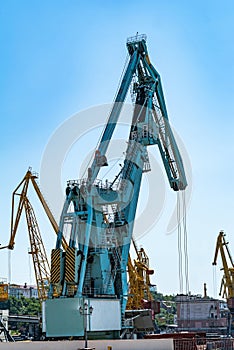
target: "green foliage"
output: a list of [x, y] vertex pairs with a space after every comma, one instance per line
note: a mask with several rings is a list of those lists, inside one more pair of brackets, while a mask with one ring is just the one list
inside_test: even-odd
[[168, 311], [164, 309], [161, 308], [161, 310], [159, 314], [157, 314], [155, 318], [158, 326], [160, 327], [162, 326], [166, 326], [172, 324], [174, 324], [174, 312]]
[[160, 313], [155, 316], [156, 321], [157, 325], [161, 328], [168, 326], [166, 325], [174, 324], [174, 317], [176, 314], [176, 310], [175, 295], [164, 295], [161, 293], [155, 292], [153, 296], [156, 301], [160, 301]]
[[19, 299], [15, 297], [10, 296], [9, 299], [9, 305], [10, 303], [9, 310], [10, 314], [17, 315], [27, 315], [36, 316], [41, 313], [41, 306], [39, 300], [34, 298], [26, 298], [23, 296], [22, 295]]

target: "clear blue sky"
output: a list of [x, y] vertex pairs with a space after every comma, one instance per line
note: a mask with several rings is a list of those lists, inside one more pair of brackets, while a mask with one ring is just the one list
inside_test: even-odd
[[[99, 104], [112, 102], [127, 54], [125, 46], [126, 38], [138, 32], [147, 34], [151, 60], [161, 75], [170, 120], [185, 144], [193, 169], [193, 191], [187, 219], [190, 281], [191, 293], [202, 293], [204, 281], [208, 286], [208, 294], [214, 295], [212, 263], [216, 238], [220, 229], [224, 229], [228, 235], [230, 247], [234, 254], [233, 191], [233, 179], [234, 79], [234, 4], [232, 0], [214, 1], [132, 1], [44, 1], [9, 0], [0, 4], [1, 75], [0, 88], [1, 136], [0, 140], [1, 162], [0, 209], [1, 245], [8, 242], [10, 232], [11, 194], [30, 165], [39, 172], [44, 149], [55, 129], [70, 116], [83, 109]], [[146, 249], [156, 273], [154, 279], [159, 291], [176, 294], [179, 290], [178, 275], [178, 259], [176, 233], [166, 235], [167, 215], [166, 209], [158, 223], [139, 243]], [[23, 223], [16, 239], [16, 246], [12, 256], [12, 282], [29, 282], [29, 272], [27, 252], [29, 244], [26, 230]], [[0, 276], [7, 277], [8, 263], [7, 252], [1, 251], [1, 263]], [[49, 252], [56, 242], [52, 232], [47, 231], [46, 243]]]

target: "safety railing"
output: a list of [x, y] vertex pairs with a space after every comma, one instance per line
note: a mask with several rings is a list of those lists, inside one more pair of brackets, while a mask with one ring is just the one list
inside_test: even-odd
[[[93, 186], [98, 187], [101, 189], [108, 190], [116, 190], [117, 184], [113, 185], [112, 182], [110, 182], [106, 180], [96, 179], [93, 184]], [[85, 188], [88, 184], [89, 183], [87, 178], [82, 178], [84, 179], [68, 180], [67, 182], [67, 186], [71, 188], [71, 189], [76, 186], [78, 186], [80, 189], [81, 186], [85, 186]]]
[[202, 338], [198, 338], [194, 337], [196, 338], [182, 338], [174, 339], [173, 344], [174, 342], [174, 350], [234, 350], [234, 339], [232, 338], [222, 338], [216, 339]]
[[143, 40], [147, 41], [146, 40], [147, 38], [146, 34], [142, 34], [140, 35], [136, 34], [138, 35], [127, 38], [127, 43], [130, 43], [139, 42]]

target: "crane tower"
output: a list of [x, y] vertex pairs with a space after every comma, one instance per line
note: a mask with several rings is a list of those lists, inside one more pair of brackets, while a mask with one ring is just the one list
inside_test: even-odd
[[[56, 244], [51, 254], [51, 274], [49, 296], [44, 305], [43, 312], [43, 330], [47, 337], [78, 337], [84, 335], [84, 319], [79, 309], [85, 304], [93, 307], [92, 317], [88, 316], [88, 331], [103, 336], [119, 337], [121, 330], [125, 327], [124, 318], [128, 297], [127, 269], [130, 245], [133, 233], [134, 223], [143, 173], [150, 170], [147, 147], [153, 145], [158, 146], [170, 186], [175, 191], [180, 191], [185, 189], [187, 185], [182, 159], [171, 128], [169, 123], [160, 76], [150, 61], [147, 49], [145, 35], [138, 35], [127, 39], [127, 48], [129, 55], [129, 61], [120, 84], [115, 100], [99, 144], [85, 178], [67, 181], [66, 198], [61, 214]], [[114, 180], [102, 182], [97, 177], [101, 168], [109, 165], [106, 153], [121, 112], [124, 102], [131, 85], [133, 99], [133, 112], [123, 167]], [[62, 239], [66, 236], [68, 248], [64, 250], [62, 246]]]

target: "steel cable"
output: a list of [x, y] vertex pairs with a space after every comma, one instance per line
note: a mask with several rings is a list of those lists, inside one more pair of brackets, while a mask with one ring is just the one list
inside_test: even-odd
[[187, 225], [187, 221], [186, 204], [185, 191], [182, 192], [183, 204], [183, 224], [184, 242], [184, 252], [185, 270], [186, 289], [186, 292], [188, 295], [189, 291], [189, 271], [188, 252], [188, 242]]
[[180, 194], [178, 191], [177, 196], [177, 230], [178, 248], [178, 256], [179, 262], [178, 260], [179, 267], [178, 265], [179, 275], [179, 282], [180, 294], [184, 293], [183, 292], [183, 268], [182, 270], [183, 262], [182, 256], [181, 239], [181, 223], [180, 202]]
[[[126, 54], [125, 64], [124, 62], [124, 67], [121, 74], [118, 85], [113, 101], [115, 101], [116, 97], [118, 93], [119, 88], [121, 84], [122, 78], [127, 68], [127, 64], [129, 60], [129, 56], [127, 55]], [[99, 145], [105, 130], [105, 127], [104, 127], [101, 132], [97, 142], [96, 145], [95, 149], [98, 149]], [[85, 176], [85, 174], [90, 165], [91, 164], [93, 155], [92, 155], [85, 169], [81, 178], [83, 179]], [[109, 118], [111, 113], [111, 111], [110, 111], [108, 116], [107, 117], [104, 125], [106, 126], [108, 123]], [[124, 102], [123, 100], [122, 104]]]

